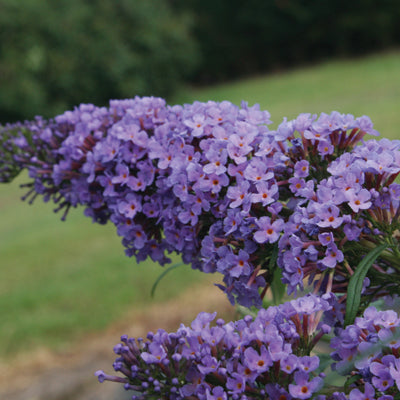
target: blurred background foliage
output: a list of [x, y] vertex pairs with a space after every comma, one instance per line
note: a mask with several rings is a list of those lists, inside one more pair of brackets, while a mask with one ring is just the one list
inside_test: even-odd
[[172, 92], [177, 83], [185, 79], [196, 64], [197, 54], [195, 41], [190, 38], [189, 21], [184, 15], [172, 10], [167, 1], [159, 0], [17, 0], [0, 0], [0, 118], [2, 122], [18, 119], [29, 119], [36, 115], [52, 116], [82, 102], [92, 102], [99, 105], [107, 104], [110, 98], [122, 98], [155, 93], [165, 95]]
[[400, 27], [398, 23], [400, 15], [400, 2], [395, 0], [248, 0], [174, 0], [177, 10], [185, 9], [190, 12], [195, 10], [192, 30], [202, 58], [197, 71], [196, 79], [208, 83], [218, 80], [229, 80], [240, 76], [297, 66], [323, 59], [330, 59], [338, 57], [359, 55], [389, 47], [400, 43]]
[[39, 114], [48, 118], [85, 101], [105, 106], [111, 98], [124, 98], [139, 95], [173, 96], [182, 84], [200, 85], [218, 83], [256, 74], [290, 68], [323, 59], [358, 55], [400, 45], [400, 2], [395, 0], [246, 0], [88, 0], [0, 0], [0, 122], [29, 119]]

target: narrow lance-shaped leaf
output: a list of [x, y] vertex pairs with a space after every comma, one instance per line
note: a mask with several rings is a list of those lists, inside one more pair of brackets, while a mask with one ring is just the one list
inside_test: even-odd
[[372, 250], [366, 255], [358, 265], [354, 274], [350, 278], [348, 287], [347, 292], [346, 311], [345, 320], [345, 326], [353, 323], [357, 314], [360, 303], [363, 284], [365, 278], [369, 269], [378, 257], [388, 246], [389, 244], [383, 243]]
[[352, 376], [346, 380], [344, 387], [345, 390], [348, 391], [352, 384], [356, 382], [361, 379], [362, 379], [362, 376], [357, 374]]

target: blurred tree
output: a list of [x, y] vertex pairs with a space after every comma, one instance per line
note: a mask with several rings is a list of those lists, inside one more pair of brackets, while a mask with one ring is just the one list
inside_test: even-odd
[[52, 116], [82, 102], [92, 102], [99, 105], [105, 104], [112, 98], [123, 98], [138, 95], [154, 95], [168, 97], [184, 80], [199, 84], [216, 82], [339, 56], [357, 55], [400, 44], [400, 0], [394, 0], [134, 0], [0, 0], [0, 122], [31, 118], [37, 114]]
[[283, 67], [288, 67], [324, 58], [358, 55], [400, 44], [400, 1], [395, 0], [219, 0], [169, 0], [171, 6], [178, 10], [186, 9], [191, 11], [194, 17], [193, 34], [199, 46], [202, 59], [192, 80], [208, 83]]
[[108, 103], [110, 98], [123, 98], [138, 95], [154, 95], [167, 96], [196, 67], [197, 51], [188, 31], [190, 21], [184, 13], [173, 12], [166, 0], [17, 0], [0, 0], [0, 121], [8, 121], [30, 118], [38, 114], [52, 116], [82, 102], [92, 102], [100, 105]]

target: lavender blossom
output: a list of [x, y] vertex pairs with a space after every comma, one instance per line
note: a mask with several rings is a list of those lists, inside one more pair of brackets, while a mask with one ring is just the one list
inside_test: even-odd
[[[225, 323], [219, 319], [213, 327], [214, 314], [201, 313], [189, 327], [181, 326], [174, 334], [161, 330], [147, 335], [147, 341], [123, 337], [114, 350], [118, 356], [113, 368], [124, 377], [97, 372], [98, 379], [123, 383], [126, 390], [134, 391], [133, 399], [158, 398], [177, 399], [315, 399], [320, 400], [397, 399], [400, 388], [399, 317], [394, 311], [379, 311], [370, 306], [352, 325], [342, 327], [349, 282], [370, 251], [385, 246], [365, 274], [361, 291], [363, 305], [379, 297], [397, 295], [400, 275], [400, 185], [395, 181], [400, 173], [400, 141], [363, 141], [366, 134], [377, 135], [368, 116], [357, 118], [335, 112], [320, 115], [302, 114], [292, 121], [285, 120], [273, 131], [268, 129], [270, 113], [244, 103], [239, 107], [227, 101], [168, 106], [162, 98], [136, 98], [128, 100], [114, 100], [106, 107], [83, 104], [48, 121], [38, 118], [33, 121], [6, 126], [0, 129], [0, 182], [9, 182], [25, 168], [31, 181], [24, 186], [29, 190], [24, 198], [32, 202], [39, 196], [54, 202], [65, 218], [70, 207], [83, 206], [85, 215], [102, 224], [112, 221], [127, 253], [139, 262], [148, 257], [162, 265], [170, 262], [168, 254], [175, 252], [181, 255], [184, 262], [207, 273], [219, 271], [223, 276], [223, 283], [218, 285], [232, 303], [259, 308], [268, 289], [274, 283], [278, 265], [289, 295], [310, 285], [312, 293], [278, 306], [260, 310], [256, 318], [247, 316], [238, 321]], [[310, 352], [323, 336], [333, 328], [338, 335], [332, 339], [334, 370], [351, 377], [348, 390], [336, 391], [324, 388], [324, 375], [319, 372], [319, 358]]]
[[[244, 103], [239, 107], [229, 102], [197, 102], [180, 106], [168, 106], [163, 99], [148, 97], [127, 100], [113, 100], [107, 108], [84, 104], [48, 121], [39, 118], [31, 122], [6, 126], [0, 131], [1, 151], [0, 180], [7, 182], [25, 167], [31, 179], [26, 197], [31, 202], [40, 194], [45, 201], [53, 200], [66, 217], [69, 207], [84, 206], [86, 215], [99, 223], [113, 222], [128, 255], [142, 261], [148, 257], [162, 265], [169, 262], [168, 253], [177, 252], [192, 267], [207, 272], [220, 271], [223, 275], [222, 288], [232, 302], [260, 307], [273, 278], [275, 265], [273, 255], [279, 246], [278, 264], [289, 293], [304, 289], [304, 279], [308, 278], [316, 293], [347, 292], [346, 284], [364, 254], [381, 243], [388, 243], [388, 248], [373, 266], [377, 282], [368, 275], [370, 285], [364, 293], [393, 294], [393, 277], [400, 273], [397, 261], [400, 186], [394, 181], [400, 170], [399, 142], [369, 140], [356, 147], [366, 134], [376, 134], [368, 117], [357, 118], [337, 113], [316, 115], [302, 114], [293, 121], [284, 120], [275, 131], [268, 130], [270, 115], [256, 106], [250, 107]], [[392, 276], [389, 283], [385, 280], [388, 273]], [[389, 233], [382, 228], [391, 226]]]
[[122, 373], [123, 377], [109, 375], [101, 371], [95, 372], [100, 382], [107, 380], [122, 383], [127, 390], [133, 390], [137, 392], [132, 398], [139, 399], [162, 398], [167, 399], [262, 399], [268, 393], [275, 399], [275, 394], [284, 395], [292, 399], [309, 399], [323, 387], [323, 378], [317, 372], [319, 361], [318, 357], [309, 355], [312, 349], [327, 331], [322, 326], [321, 315], [332, 308], [331, 300], [310, 295], [277, 307], [260, 310], [257, 317], [246, 316], [242, 319], [235, 322], [224, 323], [220, 318], [212, 327], [211, 322], [215, 320], [216, 314], [200, 313], [189, 328], [183, 325], [174, 333], [168, 333], [162, 330], [147, 335], [147, 341], [131, 339], [126, 336], [121, 337], [122, 344], [115, 346], [114, 350], [118, 356], [114, 364], [115, 371]]
[[[387, 399], [397, 398], [400, 388], [399, 370], [400, 362], [400, 355], [399, 351], [400, 345], [400, 318], [394, 310], [379, 311], [374, 307], [369, 307], [364, 311], [364, 315], [356, 319], [354, 324], [348, 326], [344, 329], [340, 329], [337, 336], [331, 340], [331, 346], [334, 350], [332, 357], [337, 361], [332, 365], [340, 374], [358, 376], [358, 380], [353, 379], [351, 387], [357, 387], [350, 391], [350, 399], [378, 398]], [[364, 386], [364, 395], [359, 389]]]

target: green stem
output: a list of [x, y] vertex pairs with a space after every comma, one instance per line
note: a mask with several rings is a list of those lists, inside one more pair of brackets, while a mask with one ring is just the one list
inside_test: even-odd
[[[383, 250], [379, 257], [386, 261], [390, 262], [390, 266], [400, 272], [400, 253], [398, 249], [396, 244], [394, 244], [392, 240], [389, 240], [388, 249]], [[367, 248], [367, 249], [372, 250], [376, 248], [379, 244], [377, 244], [368, 240], [364, 239], [360, 241], [360, 245]]]

